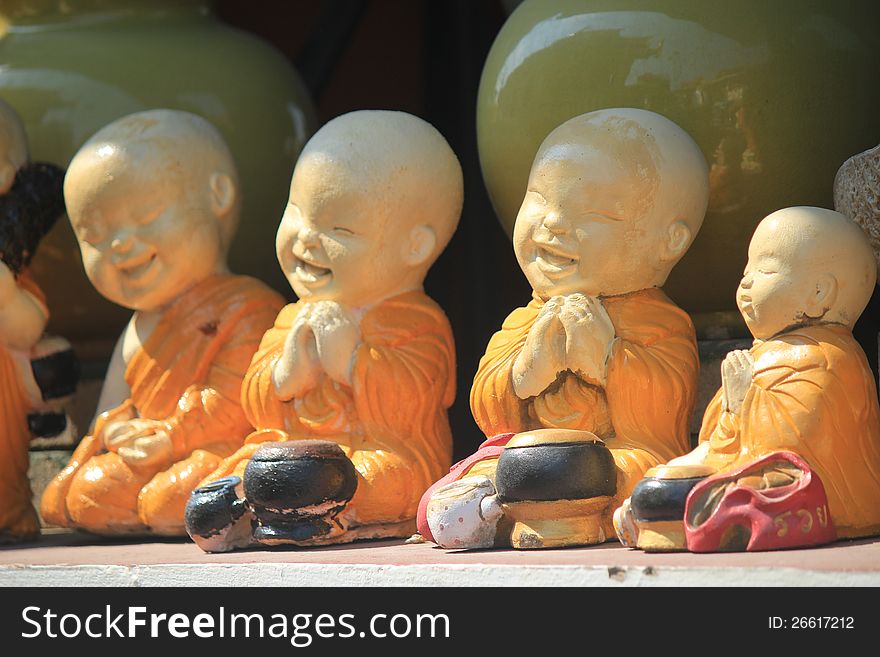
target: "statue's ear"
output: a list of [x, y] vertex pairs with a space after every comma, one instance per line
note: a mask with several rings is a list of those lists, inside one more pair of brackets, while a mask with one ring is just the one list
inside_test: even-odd
[[424, 263], [430, 258], [434, 251], [437, 241], [436, 233], [431, 226], [422, 224], [412, 228], [409, 234], [409, 239], [405, 241], [403, 256], [404, 261], [410, 266], [416, 266]]
[[819, 276], [813, 288], [807, 301], [806, 313], [808, 317], [815, 319], [821, 318], [834, 306], [838, 292], [838, 281], [831, 273], [826, 273]]
[[682, 220], [676, 220], [670, 224], [667, 230], [666, 240], [662, 260], [667, 262], [676, 260], [682, 256], [689, 246], [692, 238], [692, 232], [689, 226]]
[[216, 215], [221, 218], [230, 212], [236, 200], [237, 194], [235, 183], [229, 175], [222, 173], [213, 173], [209, 178], [211, 211]]
[[12, 188], [16, 174], [16, 170], [12, 164], [7, 161], [3, 161], [0, 165], [0, 195], [5, 195]]

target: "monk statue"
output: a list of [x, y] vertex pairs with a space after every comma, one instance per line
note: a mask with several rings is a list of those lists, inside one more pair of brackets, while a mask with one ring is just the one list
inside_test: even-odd
[[790, 207], [773, 213], [761, 221], [750, 242], [747, 265], [737, 292], [737, 304], [755, 341], [752, 349], [732, 351], [722, 363], [722, 386], [708, 406], [702, 422], [699, 446], [648, 475], [614, 517], [620, 536], [627, 544], [653, 551], [691, 549], [695, 551], [771, 549], [815, 544], [838, 538], [850, 538], [880, 534], [880, 412], [875, 382], [863, 351], [852, 335], [852, 327], [868, 303], [876, 282], [877, 266], [867, 238], [857, 224], [835, 211], [811, 207]]
[[229, 273], [225, 259], [239, 220], [241, 196], [233, 158], [217, 130], [201, 117], [180, 111], [154, 110], [126, 116], [97, 131], [74, 156], [64, 181], [64, 197], [88, 278], [104, 297], [135, 312], [114, 349], [91, 431], [80, 443], [67, 466], [53, 479], [42, 497], [41, 514], [47, 523], [103, 534], [148, 533], [184, 536], [184, 506], [194, 486], [242, 444], [250, 428], [240, 403], [240, 387], [250, 359], [284, 300], [259, 281]]
[[39, 532], [39, 521], [30, 500], [32, 496], [28, 478], [28, 446], [33, 437], [53, 438], [73, 430], [63, 406], [75, 389], [79, 374], [78, 364], [67, 340], [43, 335], [49, 315], [46, 301], [41, 291], [29, 274], [28, 267], [40, 241], [64, 212], [62, 188], [63, 170], [51, 164], [30, 162], [26, 134], [20, 118], [8, 104], [0, 100], [0, 543], [34, 538]]
[[[488, 439], [475, 454], [458, 465], [421, 500], [419, 531], [444, 547], [486, 547], [512, 544], [520, 548], [596, 543], [614, 536], [610, 515], [649, 468], [689, 450], [688, 422], [695, 400], [699, 364], [692, 320], [663, 293], [661, 285], [695, 238], [708, 205], [708, 165], [694, 141], [674, 123], [655, 113], [633, 109], [606, 109], [571, 118], [550, 133], [537, 152], [514, 229], [513, 242], [517, 259], [534, 291], [530, 304], [513, 311], [490, 341], [475, 377], [470, 398], [474, 419]], [[579, 496], [596, 506], [590, 531], [555, 525], [511, 537], [507, 523], [513, 507], [495, 510], [491, 501], [498, 488], [499, 501], [541, 501], [534, 521], [561, 510], [557, 501]], [[460, 513], [459, 503], [476, 510], [469, 497], [475, 494], [486, 500], [477, 514]], [[543, 447], [527, 456], [510, 448]], [[453, 527], [455, 536], [447, 541], [443, 535]], [[582, 441], [592, 446], [568, 449]], [[460, 529], [473, 525], [470, 535]], [[570, 515], [584, 516], [583, 508]]]
[[330, 120], [306, 145], [293, 172], [289, 202], [280, 223], [276, 244], [278, 260], [299, 301], [284, 308], [262, 341], [245, 376], [241, 397], [245, 412], [254, 429], [241, 449], [225, 460], [194, 494], [187, 509], [187, 530], [205, 551], [223, 551], [256, 543], [308, 545], [349, 542], [357, 539], [411, 535], [421, 493], [450, 466], [451, 437], [446, 410], [454, 400], [454, 344], [450, 326], [442, 309], [422, 291], [424, 277], [455, 231], [463, 203], [463, 180], [458, 160], [443, 137], [431, 125], [413, 115], [390, 111], [356, 111]]

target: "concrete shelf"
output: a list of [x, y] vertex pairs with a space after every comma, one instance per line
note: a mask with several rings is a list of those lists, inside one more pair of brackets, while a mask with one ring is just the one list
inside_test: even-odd
[[400, 540], [371, 541], [333, 547], [236, 552], [209, 556], [184, 539], [143, 542], [133, 539], [105, 539], [73, 532], [47, 534], [41, 541], [22, 545], [0, 547], [0, 587], [11, 586], [377, 586], [748, 586], [880, 586], [880, 539], [840, 542], [830, 546], [805, 550], [726, 554], [646, 554], [612, 543], [586, 548], [539, 551], [498, 550], [445, 552], [429, 544], [406, 545]]

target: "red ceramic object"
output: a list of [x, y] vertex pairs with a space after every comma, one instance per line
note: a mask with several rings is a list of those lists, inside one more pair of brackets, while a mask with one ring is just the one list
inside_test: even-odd
[[[775, 452], [750, 463], [732, 472], [712, 476], [695, 486], [688, 496], [685, 509], [685, 531], [688, 550], [692, 552], [757, 551], [813, 546], [836, 540], [837, 534], [829, 512], [825, 489], [818, 476], [802, 458], [791, 452]], [[761, 476], [765, 470], [772, 467], [773, 462], [788, 463], [800, 472], [793, 483], [776, 487], [758, 489], [738, 482], [752, 475]], [[714, 490], [714, 496], [721, 496], [707, 518], [695, 525], [695, 518], [705, 510]]]

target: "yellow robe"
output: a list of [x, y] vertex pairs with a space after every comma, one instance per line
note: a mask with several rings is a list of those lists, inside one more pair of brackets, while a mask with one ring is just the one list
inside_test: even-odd
[[751, 350], [755, 360], [752, 383], [746, 394], [740, 413], [735, 415], [723, 409], [720, 390], [709, 404], [701, 426], [700, 442], [710, 441], [706, 464], [721, 471], [729, 471], [774, 451], [785, 450], [797, 453], [808, 462], [821, 479], [828, 496], [830, 512], [841, 538], [880, 534], [880, 413], [875, 383], [864, 353], [845, 326], [824, 325], [797, 329], [769, 341], [756, 343]]
[[348, 529], [407, 523], [398, 534], [412, 533], [418, 502], [425, 489], [449, 469], [451, 458], [451, 435], [446, 409], [453, 403], [455, 392], [455, 354], [451, 328], [441, 308], [422, 292], [409, 292], [385, 301], [365, 313], [360, 325], [362, 340], [356, 351], [350, 387], [338, 383], [323, 373], [314, 387], [298, 398], [281, 402], [272, 383], [272, 371], [283, 350], [284, 342], [300, 310], [301, 303], [289, 305], [279, 315], [273, 328], [265, 334], [242, 385], [242, 404], [253, 427], [257, 429], [243, 447], [207, 479], [213, 480], [232, 474], [243, 476], [245, 466], [262, 441], [274, 440], [321, 439], [337, 442], [353, 463], [358, 475], [357, 492], [338, 519]]
[[[26, 420], [32, 404], [21, 381], [21, 373], [15, 358], [6, 347], [0, 345], [0, 535], [5, 533], [17, 537], [34, 536], [39, 530], [39, 523], [31, 502], [31, 491], [28, 477], [30, 432]], [[43, 294], [32, 280], [24, 273], [17, 278], [18, 285], [29, 292], [41, 303], [45, 305]]]
[[[648, 289], [625, 295], [605, 298], [603, 303], [614, 327], [617, 338], [610, 358], [606, 385], [602, 387], [589, 383], [569, 371], [560, 374], [555, 383], [538, 396], [522, 401], [513, 391], [512, 368], [543, 305], [535, 298], [527, 307], [514, 310], [491, 340], [480, 363], [471, 392], [471, 409], [477, 423], [487, 437], [508, 432], [515, 433], [542, 428], [562, 428], [591, 431], [602, 439], [611, 450], [618, 468], [618, 493], [609, 510], [608, 530], [611, 536], [610, 513], [626, 498], [647, 469], [689, 451], [689, 421], [695, 401], [699, 364], [694, 327], [688, 315], [672, 303], [660, 289]], [[472, 467], [469, 473], [492, 475], [495, 462], [485, 462]]]
[[[42, 499], [41, 512], [46, 522], [104, 533], [150, 530], [161, 534], [184, 534], [183, 511], [191, 490], [228, 455], [241, 445], [251, 428], [240, 405], [240, 386], [248, 365], [263, 333], [283, 303], [282, 298], [259, 281], [247, 277], [220, 274], [199, 283], [171, 305], [145, 343], [128, 362], [124, 376], [132, 394], [129, 400], [99, 417], [93, 434], [83, 439], [66, 468], [51, 482]], [[173, 444], [173, 455], [167, 462], [144, 467], [127, 465], [118, 454], [104, 450], [102, 431], [111, 421], [133, 417], [149, 418], [163, 422]]]

